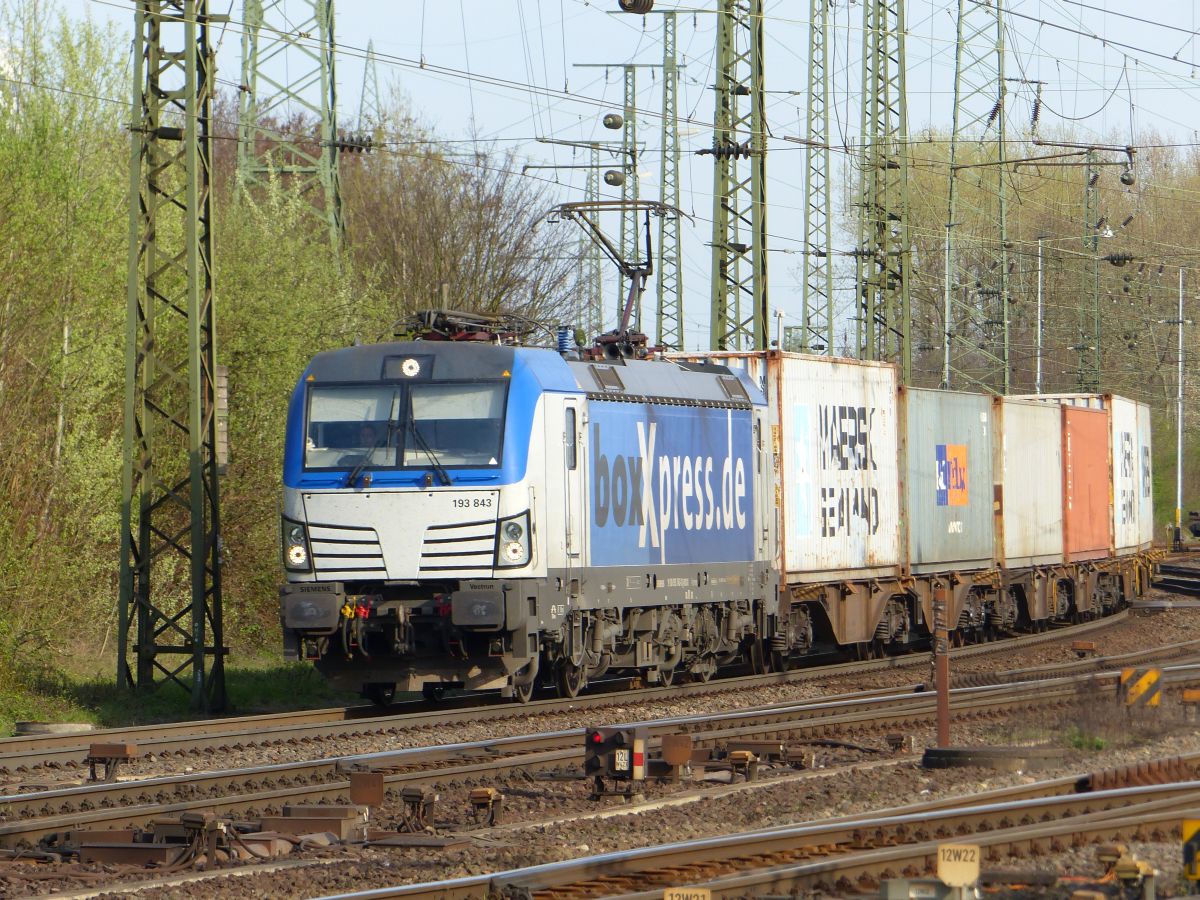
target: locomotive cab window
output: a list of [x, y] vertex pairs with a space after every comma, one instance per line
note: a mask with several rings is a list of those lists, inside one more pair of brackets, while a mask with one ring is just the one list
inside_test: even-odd
[[306, 432], [305, 466], [309, 468], [353, 467], [365, 462], [369, 466], [386, 466], [395, 464], [398, 436], [393, 421], [392, 409], [397, 405], [398, 388], [391, 385], [357, 385], [313, 388], [310, 393], [308, 422]]
[[413, 439], [405, 441], [403, 464], [407, 466], [427, 465], [431, 454], [444, 466], [495, 466], [500, 462], [505, 390], [502, 384], [473, 383], [468, 384], [431, 383], [411, 386], [408, 435]]
[[426, 467], [434, 464], [449, 467], [491, 467], [500, 465], [506, 383], [425, 383], [413, 384], [325, 385], [310, 388], [306, 429], [305, 465], [306, 469]]
[[565, 413], [565, 428], [566, 462], [568, 470], [575, 470], [577, 466], [577, 441], [576, 412], [574, 408], [566, 408]]

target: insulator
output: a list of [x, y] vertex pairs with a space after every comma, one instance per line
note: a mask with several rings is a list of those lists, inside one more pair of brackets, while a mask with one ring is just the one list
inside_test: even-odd
[[984, 128], [985, 130], [991, 126], [999, 114], [1001, 107], [1001, 100], [998, 98], [988, 115]]
[[608, 113], [603, 117], [602, 122], [603, 126], [610, 130], [618, 130], [622, 128], [624, 124], [623, 116], [617, 113]]
[[1041, 103], [1040, 95], [1035, 98], [1032, 108], [1031, 123], [1031, 129], [1035, 131], [1040, 117]]

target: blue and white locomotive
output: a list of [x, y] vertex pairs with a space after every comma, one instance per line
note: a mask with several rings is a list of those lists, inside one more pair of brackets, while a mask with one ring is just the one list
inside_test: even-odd
[[738, 657], [763, 666], [763, 638], [775, 632], [779, 585], [771, 560], [774, 535], [766, 406], [762, 391], [744, 373], [721, 366], [628, 358], [586, 359], [579, 354], [479, 340], [419, 340], [347, 348], [317, 355], [304, 372], [290, 401], [284, 462], [282, 623], [287, 656], [313, 662], [334, 683], [386, 703], [396, 690], [496, 689], [526, 700], [537, 684], [553, 682], [568, 697], [605, 672], [641, 673], [650, 683], [669, 683], [680, 673], [703, 679]]

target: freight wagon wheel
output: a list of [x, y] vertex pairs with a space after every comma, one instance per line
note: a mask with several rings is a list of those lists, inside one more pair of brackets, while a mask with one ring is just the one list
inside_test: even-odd
[[559, 696], [564, 699], [575, 699], [587, 684], [587, 676], [585, 668], [564, 660], [556, 668], [556, 679]]
[[762, 642], [754, 637], [749, 639], [748, 656], [753, 674], [764, 674], [769, 671], [769, 657], [763, 646]]
[[710, 682], [716, 670], [716, 663], [711, 660], [705, 660], [694, 665], [690, 672], [692, 680], [704, 683]]

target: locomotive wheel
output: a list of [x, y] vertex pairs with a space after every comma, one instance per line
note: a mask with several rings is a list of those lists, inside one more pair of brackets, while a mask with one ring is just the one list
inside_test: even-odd
[[513, 698], [520, 703], [527, 703], [531, 699], [535, 685], [532, 681], [526, 685], [513, 684]]
[[445, 698], [446, 690], [444, 686], [437, 684], [425, 684], [421, 686], [424, 699], [431, 701], [440, 701]]
[[785, 672], [789, 670], [790, 666], [790, 657], [788, 653], [783, 651], [771, 651], [769, 656], [770, 660], [771, 670], [775, 672]]
[[709, 682], [715, 673], [717, 667], [715, 662], [710, 659], [699, 664], [691, 669], [691, 676], [694, 681], [705, 683]]
[[581, 666], [577, 666], [568, 661], [561, 661], [556, 668], [556, 679], [559, 696], [564, 699], [574, 699], [586, 687], [587, 681], [586, 670]]
[[659, 684], [663, 687], [669, 687], [674, 683], [676, 671], [675, 667], [668, 669], [659, 668]]
[[379, 683], [371, 683], [366, 686], [364, 693], [367, 699], [379, 706], [385, 707], [389, 706], [393, 703], [395, 694], [395, 684]]
[[[512, 697], [519, 703], [527, 703], [532, 697], [540, 677], [539, 670], [539, 658], [535, 656], [532, 661], [513, 674], [511, 679]], [[525, 684], [518, 683], [522, 676], [529, 679]]]

